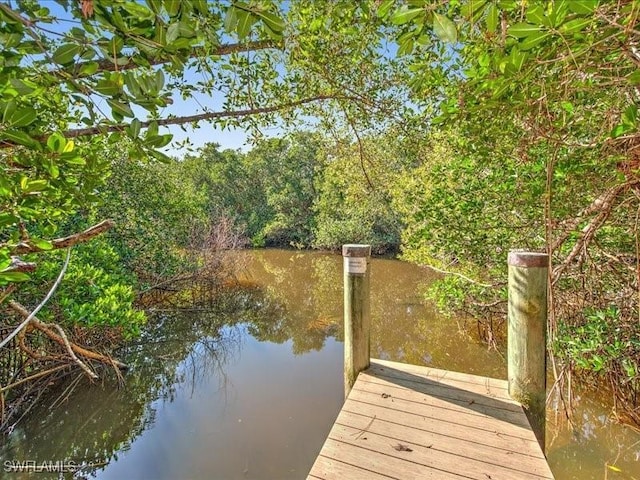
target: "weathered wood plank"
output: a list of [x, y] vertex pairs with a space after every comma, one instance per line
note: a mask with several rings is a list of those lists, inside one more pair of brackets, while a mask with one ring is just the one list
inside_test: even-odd
[[386, 437], [400, 444], [408, 442], [425, 446], [443, 454], [448, 462], [454, 464], [465, 461], [470, 458], [488, 464], [487, 468], [492, 470], [492, 466], [507, 466], [511, 469], [521, 472], [531, 473], [546, 478], [550, 477], [546, 462], [541, 462], [539, 458], [521, 454], [517, 449], [501, 449], [469, 440], [433, 433], [408, 426], [392, 423], [376, 418], [370, 418], [348, 412], [342, 412], [335, 424], [351, 428], [358, 433], [352, 436], [354, 440], [364, 443], [369, 441], [369, 433]]
[[477, 385], [488, 386], [492, 389], [501, 390], [504, 392], [504, 397], [508, 399], [508, 382], [504, 380], [445, 370], [429, 367], [407, 364], [379, 359], [371, 359], [371, 367], [380, 368], [396, 369], [408, 373], [412, 373], [425, 378], [440, 380], [446, 383], [449, 380], [456, 382], [468, 383]]
[[356, 389], [348, 400], [361, 403], [360, 408], [367, 410], [367, 406], [376, 405], [394, 410], [414, 414], [429, 419], [448, 423], [450, 428], [462, 428], [494, 432], [511, 437], [529, 440], [536, 440], [530, 429], [515, 425], [497, 418], [485, 417], [433, 407], [392, 397], [386, 398]]
[[341, 480], [345, 478], [356, 480], [399, 480], [399, 478], [380, 474], [370, 470], [331, 458], [320, 455], [315, 462], [311, 471], [308, 477], [326, 480]]
[[395, 379], [411, 382], [417, 387], [421, 385], [434, 386], [443, 389], [460, 390], [474, 393], [499, 400], [506, 404], [520, 405], [510, 398], [507, 389], [495, 384], [487, 378], [485, 383], [460, 381], [452, 371], [449, 375], [434, 374], [432, 370], [426, 367], [424, 373], [420, 374], [416, 371], [404, 371], [398, 368], [384, 367], [380, 365], [378, 360], [372, 360], [371, 367], [362, 373], [375, 377]]
[[506, 418], [521, 419], [522, 409], [519, 405], [505, 402], [501, 400], [483, 396], [472, 392], [466, 393], [460, 389], [441, 388], [435, 385], [416, 385], [412, 382], [390, 378], [367, 375], [364, 371], [360, 379], [360, 388], [367, 391], [386, 393], [392, 396], [420, 402], [432, 402], [438, 405], [446, 405], [451, 409], [468, 411], [491, 416], [500, 415]]
[[[471, 478], [436, 468], [427, 468], [423, 465], [392, 456], [361, 446], [348, 444], [328, 438], [322, 450], [322, 455], [346, 463], [357, 465], [363, 469], [374, 471], [397, 480], [460, 480]], [[314, 474], [315, 465], [310, 472]], [[350, 477], [344, 477], [339, 480], [343, 480]]]
[[533, 439], [526, 439], [505, 435], [495, 431], [486, 430], [457, 425], [435, 418], [430, 418], [426, 416], [389, 409], [385, 407], [376, 405], [363, 405], [348, 399], [341, 412], [359, 414], [365, 416], [370, 420], [374, 418], [401, 425], [413, 427], [434, 434], [448, 436], [455, 439], [471, 441], [491, 446], [505, 450], [517, 450], [524, 454], [544, 460], [544, 456]]
[[[539, 480], [552, 479], [551, 475], [538, 474], [530, 472], [525, 472], [496, 464], [492, 464], [470, 457], [464, 457], [437, 450], [430, 444], [415, 443], [407, 439], [401, 440], [369, 432], [364, 436], [357, 438], [360, 431], [354, 428], [336, 424], [329, 434], [330, 439], [346, 444], [359, 447], [386, 455], [393, 458], [402, 459], [407, 463], [419, 464], [430, 469], [438, 469], [442, 471], [453, 473], [477, 480], [486, 480], [490, 478], [494, 480]], [[397, 448], [404, 448], [409, 450], [397, 450]]]

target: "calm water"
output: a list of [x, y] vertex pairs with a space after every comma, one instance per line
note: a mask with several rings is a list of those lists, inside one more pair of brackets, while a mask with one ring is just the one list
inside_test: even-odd
[[[2, 461], [69, 462], [86, 465], [76, 477], [107, 479], [270, 479], [305, 478], [342, 404], [342, 257], [323, 253], [267, 250], [242, 253], [247, 262], [239, 277], [241, 286], [227, 293], [213, 306], [197, 306], [187, 312], [157, 311], [145, 336], [120, 354], [132, 367], [121, 388], [113, 381], [87, 386], [82, 377], [58, 388], [50, 398], [53, 408], [37, 408], [13, 433], [1, 450]], [[499, 354], [489, 351], [468, 334], [460, 333], [456, 321], [437, 318], [431, 307], [422, 302], [420, 293], [433, 279], [431, 272], [399, 261], [374, 259], [372, 263], [372, 356], [501, 378], [506, 376], [506, 365]], [[549, 463], [557, 479], [640, 479], [640, 434], [612, 422], [609, 407], [586, 395], [578, 398], [573, 430], [551, 409], [547, 434]], [[57, 478], [47, 474], [3, 473], [6, 478]]]

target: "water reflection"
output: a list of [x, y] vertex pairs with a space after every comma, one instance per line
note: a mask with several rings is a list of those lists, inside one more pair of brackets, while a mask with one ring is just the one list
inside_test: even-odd
[[[52, 391], [46, 407], [36, 408], [1, 448], [2, 460], [69, 461], [95, 465], [76, 475], [103, 479], [246, 478], [305, 478], [342, 403], [342, 257], [323, 253], [268, 250], [242, 253], [246, 267], [238, 275], [238, 281], [212, 303], [195, 304], [185, 311], [157, 311], [141, 339], [120, 354], [132, 366], [121, 387], [113, 377], [98, 385], [88, 385], [82, 376]], [[419, 291], [433, 280], [429, 271], [399, 261], [374, 259], [372, 263], [372, 356], [501, 378], [507, 376], [503, 359], [465, 333], [460, 333], [454, 321], [438, 319], [430, 307], [422, 302]], [[557, 479], [639, 478], [638, 465], [640, 454], [640, 434], [611, 423], [607, 407], [584, 395], [577, 398], [576, 429], [570, 430], [560, 415], [551, 416], [547, 433], [549, 461]], [[15, 473], [4, 475], [12, 479], [33, 477]], [[38, 474], [37, 478], [58, 478], [54, 475]]]
[[[431, 366], [501, 378], [506, 377], [506, 366], [499, 356], [489, 351], [467, 333], [460, 331], [455, 323], [437, 317], [432, 307], [426, 304], [420, 292], [435, 279], [433, 271], [399, 261], [386, 259], [372, 259], [371, 272], [372, 356], [397, 361]], [[240, 275], [241, 282], [264, 285], [269, 297], [276, 300], [288, 314], [285, 321], [277, 325], [261, 323], [252, 332], [258, 339], [273, 341], [292, 339], [294, 352], [299, 353], [322, 348], [326, 336], [332, 336], [341, 341], [343, 337], [342, 321], [343, 309], [342, 274], [342, 260], [340, 256], [317, 252], [285, 252], [278, 250], [264, 250], [255, 252], [243, 252], [245, 269]]]

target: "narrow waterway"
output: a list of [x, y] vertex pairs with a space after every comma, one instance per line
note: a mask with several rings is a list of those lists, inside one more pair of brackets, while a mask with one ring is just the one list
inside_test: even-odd
[[[239, 285], [226, 292], [212, 305], [195, 305], [187, 311], [157, 311], [143, 337], [120, 354], [132, 367], [119, 388], [115, 380], [89, 386], [81, 376], [51, 392], [47, 408], [35, 408], [2, 446], [3, 478], [58, 478], [58, 474], [7, 473], [8, 467], [25, 461], [65, 463], [78, 468], [76, 478], [121, 479], [304, 479], [342, 404], [342, 257], [318, 252], [264, 250], [241, 252], [244, 265], [238, 275]], [[376, 259], [372, 260], [372, 356], [501, 378], [506, 376], [506, 363], [498, 353], [488, 350], [469, 334], [461, 332], [456, 321], [438, 317], [420, 294], [434, 280], [431, 271], [394, 260]], [[613, 421], [610, 406], [595, 394], [578, 396], [573, 429], [568, 428], [561, 414], [549, 410], [547, 454], [557, 480], [640, 478], [640, 434]]]

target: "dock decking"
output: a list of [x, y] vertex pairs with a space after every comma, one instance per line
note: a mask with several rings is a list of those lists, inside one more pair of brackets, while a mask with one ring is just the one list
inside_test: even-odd
[[439, 479], [513, 480], [554, 479], [549, 467], [521, 406], [510, 398], [506, 381], [424, 367], [372, 359], [370, 368], [360, 374], [337, 418], [307, 479], [373, 479]]

